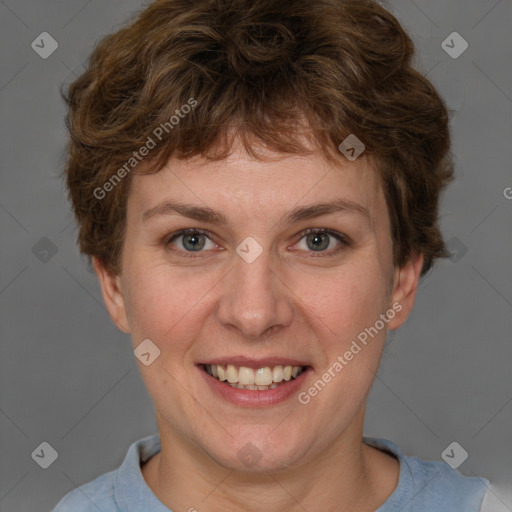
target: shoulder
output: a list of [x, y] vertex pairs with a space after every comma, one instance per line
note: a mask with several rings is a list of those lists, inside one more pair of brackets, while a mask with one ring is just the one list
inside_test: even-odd
[[489, 481], [484, 478], [466, 476], [442, 461], [426, 461], [414, 456], [406, 456], [396, 443], [383, 439], [366, 437], [364, 442], [392, 454], [400, 461], [399, 482], [394, 492], [377, 512], [386, 512], [399, 509], [405, 512], [461, 512], [480, 512], [482, 503], [489, 486]]
[[479, 512], [485, 494], [489, 485], [489, 481], [483, 478], [465, 476], [457, 470], [450, 467], [447, 463], [439, 461], [427, 461], [414, 457], [405, 457], [411, 472], [413, 484], [413, 491], [418, 502], [424, 501], [430, 505], [444, 506], [446, 511], [454, 511], [463, 510], [469, 512]]
[[138, 511], [150, 503], [154, 504], [152, 510], [156, 510], [159, 502], [145, 482], [140, 469], [140, 464], [146, 461], [160, 450], [160, 442], [159, 433], [136, 440], [131, 444], [121, 465], [116, 470], [105, 473], [91, 481], [75, 489], [64, 496], [51, 512], [99, 512], [125, 512], [129, 509]]
[[51, 512], [96, 512], [100, 510], [103, 512], [119, 512], [115, 503], [114, 492], [114, 488], [115, 470], [102, 475], [91, 481], [75, 489], [64, 496]]

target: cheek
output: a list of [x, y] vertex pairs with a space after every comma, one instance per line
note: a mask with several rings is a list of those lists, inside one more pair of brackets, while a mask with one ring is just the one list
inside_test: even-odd
[[[212, 301], [222, 300], [220, 293], [227, 292], [222, 283], [222, 273], [200, 269], [172, 266], [165, 262], [152, 262], [152, 255], [132, 250], [130, 258], [126, 260], [126, 275], [128, 279], [128, 293], [125, 301], [134, 338], [159, 340], [174, 339], [173, 343], [185, 343], [199, 332], [213, 306]], [[344, 265], [310, 273], [294, 271], [284, 272], [288, 286], [283, 287], [281, 292], [297, 311], [314, 329], [324, 344], [342, 345], [354, 338], [362, 330], [375, 322], [386, 308], [387, 275], [374, 250], [368, 250]]]
[[373, 270], [370, 266], [361, 264], [343, 268], [322, 276], [302, 277], [296, 283], [297, 296], [318, 319], [322, 320], [325, 329], [338, 340], [345, 340], [356, 335], [364, 328], [374, 324], [381, 314], [388, 308], [387, 299], [388, 282], [378, 265]]
[[176, 343], [187, 343], [186, 339], [192, 339], [195, 332], [201, 327], [197, 317], [202, 313], [207, 302], [206, 292], [216, 284], [212, 277], [211, 284], [207, 273], [195, 272], [184, 269], [180, 270], [171, 268], [168, 264], [150, 265], [139, 262], [134, 258], [127, 269], [130, 274], [129, 297], [129, 320], [133, 328], [134, 337], [149, 338], [162, 345], [166, 339], [173, 339], [174, 349]]
[[[316, 285], [323, 284], [315, 293], [301, 295], [318, 338], [319, 358], [323, 363], [317, 369], [317, 378], [326, 384], [326, 392], [320, 391], [314, 399], [319, 407], [332, 408], [333, 404], [337, 404], [333, 412], [336, 428], [356, 411], [372, 383], [382, 354], [386, 333], [385, 325], [380, 318], [389, 308], [386, 299], [387, 283], [382, 274], [377, 271], [371, 273], [366, 265], [365, 270], [353, 268], [331, 275]], [[317, 386], [322, 390], [322, 383]]]

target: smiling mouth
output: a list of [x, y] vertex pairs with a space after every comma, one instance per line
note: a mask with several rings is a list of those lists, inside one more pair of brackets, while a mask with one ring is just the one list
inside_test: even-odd
[[201, 364], [202, 369], [212, 377], [234, 388], [246, 390], [263, 391], [276, 388], [285, 384], [301, 375], [309, 366], [276, 365], [272, 367], [261, 367], [257, 369], [229, 364], [225, 365], [219, 364]]

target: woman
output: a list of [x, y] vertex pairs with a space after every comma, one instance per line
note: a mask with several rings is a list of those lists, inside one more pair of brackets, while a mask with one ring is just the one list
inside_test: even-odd
[[120, 469], [101, 476], [64, 497], [53, 512], [96, 510], [115, 511], [247, 510], [252, 511], [479, 511], [489, 481], [462, 475], [444, 462], [429, 462], [406, 456], [392, 441], [362, 436], [366, 399], [378, 369], [387, 331], [400, 328], [413, 308], [418, 281], [446, 251], [437, 220], [439, 195], [452, 178], [448, 118], [445, 105], [431, 84], [410, 66], [414, 46], [396, 19], [375, 1], [254, 0], [159, 0], [146, 7], [131, 24], [102, 40], [93, 52], [88, 68], [71, 86], [68, 93], [70, 144], [65, 178], [78, 224], [80, 249], [92, 259], [109, 313], [117, 326], [131, 336], [140, 371], [155, 406], [159, 434], [133, 442]]

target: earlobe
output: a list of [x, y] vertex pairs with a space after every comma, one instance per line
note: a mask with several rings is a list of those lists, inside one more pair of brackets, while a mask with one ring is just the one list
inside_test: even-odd
[[388, 330], [394, 330], [401, 326], [406, 320], [412, 310], [415, 302], [416, 294], [423, 262], [423, 255], [418, 252], [414, 252], [404, 266], [395, 269], [395, 275], [393, 291], [391, 298], [391, 305], [397, 305], [393, 308], [398, 312], [393, 319], [388, 322]]
[[100, 284], [103, 298], [108, 311], [115, 325], [122, 331], [129, 334], [130, 332], [126, 311], [125, 301], [120, 283], [120, 277], [109, 273], [105, 268], [102, 262], [97, 258], [93, 256], [93, 265]]

